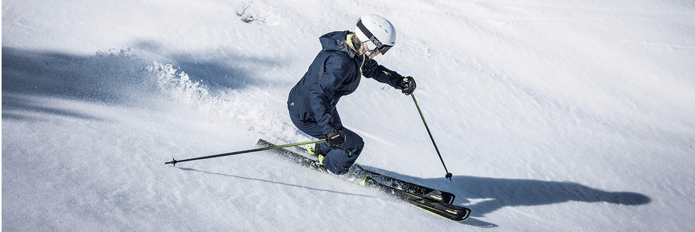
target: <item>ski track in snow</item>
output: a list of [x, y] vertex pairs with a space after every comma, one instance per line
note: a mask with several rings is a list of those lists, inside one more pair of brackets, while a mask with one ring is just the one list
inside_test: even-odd
[[[695, 136], [695, 70], [690, 62], [695, 59], [695, 4], [689, 1], [507, 1], [358, 1], [346, 2], [297, 0], [283, 3], [261, 0], [252, 1], [245, 13], [264, 19], [245, 24], [238, 15], [247, 3], [212, 0], [174, 2], [161, 0], [97, 1], [39, 1], [3, 1], [2, 102], [2, 183], [3, 231], [321, 231], [339, 229], [351, 231], [690, 231], [695, 225], [689, 216], [693, 209]], [[311, 140], [292, 126], [286, 111], [286, 96], [319, 50], [318, 36], [334, 30], [353, 30], [356, 19], [366, 13], [383, 14], [398, 30], [398, 44], [379, 63], [419, 81], [416, 97], [453, 179], [449, 181], [411, 99], [385, 85], [366, 79], [355, 93], [342, 99], [338, 107], [345, 125], [362, 135], [367, 145], [358, 162], [367, 169], [457, 194], [456, 204], [474, 209], [469, 221], [454, 224], [379, 193], [301, 168], [264, 152], [177, 164], [176, 168], [163, 164], [168, 161], [253, 148], [257, 137], [281, 144]]]

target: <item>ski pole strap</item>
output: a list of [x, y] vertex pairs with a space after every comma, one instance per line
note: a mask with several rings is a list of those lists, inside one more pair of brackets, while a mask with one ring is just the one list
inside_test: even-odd
[[446, 173], [445, 177], [451, 181], [453, 176], [452, 173], [448, 172], [448, 171], [438, 148], [427, 124], [420, 108], [418, 103], [417, 102], [413, 93], [411, 93], [412, 100], [413, 100], [421, 118], [425, 126], [430, 138], [439, 157], [441, 161], [446, 172]]
[[321, 140], [311, 141], [295, 143], [275, 146], [271, 147], [266, 147], [247, 150], [219, 154], [199, 157], [181, 160], [171, 159], [173, 160], [165, 163], [166, 164], [171, 164], [175, 166], [177, 163], [198, 160], [214, 158], [242, 154], [254, 152], [270, 150], [280, 149], [288, 147], [298, 146], [318, 143], [325, 142], [325, 138]]

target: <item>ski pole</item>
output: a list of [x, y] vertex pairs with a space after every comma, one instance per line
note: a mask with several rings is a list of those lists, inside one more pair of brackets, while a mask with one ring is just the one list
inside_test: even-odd
[[242, 154], [254, 152], [270, 150], [281, 149], [281, 148], [297, 146], [324, 142], [327, 140], [323, 139], [322, 140], [302, 142], [296, 143], [291, 144], [281, 145], [270, 147], [259, 148], [241, 151], [232, 152], [213, 155], [199, 157], [181, 160], [177, 160], [173, 159], [174, 160], [164, 163], [167, 164], [171, 164], [175, 166], [176, 163], [183, 162], [198, 160], [214, 158], [220, 157], [227, 156]]
[[447, 173], [445, 177], [451, 181], [453, 176], [452, 173], [448, 172], [448, 171], [441, 155], [435, 142], [428, 126], [417, 102], [415, 98], [413, 93], [410, 94], [413, 100], [418, 111], [425, 126], [432, 142], [437, 153], [442, 163], [444, 168]]

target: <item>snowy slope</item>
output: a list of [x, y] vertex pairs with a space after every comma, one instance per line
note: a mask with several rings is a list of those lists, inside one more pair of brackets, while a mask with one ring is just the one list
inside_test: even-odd
[[[2, 227], [9, 231], [323, 231], [337, 229], [352, 231], [689, 231], [695, 228], [692, 218], [695, 187], [695, 68], [695, 4], [688, 1], [444, 1], [265, 1], [196, 0], [50, 1], [2, 1]], [[381, 64], [418, 80], [416, 95], [454, 181], [448, 180], [411, 99], [385, 85], [367, 79], [355, 93], [342, 99], [338, 107], [345, 125], [362, 135], [367, 145], [357, 163], [376, 171], [457, 194], [456, 204], [472, 208], [474, 213], [466, 223], [455, 223], [433, 216], [382, 194], [298, 167], [265, 152], [185, 163], [173, 167], [162, 164], [167, 161], [252, 148], [257, 137], [280, 143], [310, 140], [294, 128], [285, 110], [286, 96], [319, 50], [318, 36], [334, 30], [352, 30], [357, 17], [373, 12], [389, 18], [398, 30], [397, 45], [385, 56], [376, 57]], [[246, 14], [263, 19], [245, 24], [238, 15], [247, 5]]]

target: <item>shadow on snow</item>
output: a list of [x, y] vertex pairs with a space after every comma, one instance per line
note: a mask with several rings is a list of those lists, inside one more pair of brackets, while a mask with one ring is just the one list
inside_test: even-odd
[[[378, 172], [413, 182], [451, 192], [457, 196], [456, 204], [464, 204], [473, 210], [472, 216], [481, 217], [504, 207], [548, 205], [572, 201], [592, 203], [601, 202], [623, 205], [635, 206], [648, 204], [652, 200], [647, 196], [639, 193], [629, 192], [611, 192], [593, 188], [576, 183], [568, 182], [547, 181], [523, 179], [508, 179], [468, 176], [454, 176], [451, 181], [445, 178], [421, 179], [377, 169]], [[481, 199], [473, 203], [468, 199]]]
[[[601, 202], [632, 206], [649, 204], [651, 200], [647, 195], [631, 192], [611, 192], [593, 188], [576, 183], [519, 179], [507, 179], [465, 176], [454, 176], [451, 181], [445, 178], [421, 179], [394, 173], [370, 167], [364, 167], [371, 170], [411, 182], [453, 193], [457, 196], [455, 204], [460, 205], [465, 205], [473, 210], [472, 217], [462, 223], [483, 228], [493, 228], [499, 226], [473, 217], [481, 217], [504, 207], [549, 205], [573, 201], [579, 202], [596, 203]], [[199, 172], [237, 178], [267, 182], [273, 184], [278, 184], [304, 188], [320, 191], [332, 191], [265, 180], [209, 172], [185, 168], [181, 168], [182, 170]], [[481, 199], [473, 204], [469, 199]], [[342, 194], [357, 195], [347, 193], [337, 192]]]
[[213, 172], [205, 171], [189, 168], [185, 168], [177, 167], [180, 169], [186, 171], [198, 172], [208, 174], [235, 178], [239, 179], [257, 181], [264, 182], [277, 185], [290, 186], [288, 187], [302, 188], [310, 190], [315, 191], [327, 192], [340, 194], [353, 196], [357, 196], [369, 198], [374, 198], [376, 197], [366, 195], [350, 193], [335, 191], [334, 190], [322, 189], [299, 185], [286, 183], [275, 181], [267, 180], [256, 178], [246, 177], [234, 175], [218, 173]]
[[2, 118], [5, 119], [19, 120], [36, 121], [40, 121], [40, 118], [27, 115], [26, 113], [36, 113], [60, 116], [95, 121], [102, 121], [105, 119], [87, 114], [51, 106], [47, 106], [36, 101], [36, 99], [21, 95], [9, 94], [4, 94], [2, 98]]
[[[151, 55], [149, 50], [160, 48], [154, 43], [141, 42], [136, 44], [138, 51], [122, 50], [114, 52], [100, 52], [95, 55], [86, 56], [55, 52], [26, 50], [6, 47], [2, 47], [2, 69], [3, 119], [32, 119], [16, 112], [25, 111], [83, 118], [89, 118], [89, 115], [79, 115], [42, 104], [29, 102], [25, 96], [39, 96], [51, 98], [68, 99], [111, 104], [151, 104], [148, 99], [166, 96], [162, 89], [157, 82], [157, 74], [145, 68], [152, 65], [155, 60], [145, 60], [134, 53], [142, 54], [147, 57]], [[208, 60], [195, 59], [193, 55], [174, 54], [171, 62], [176, 72], [186, 73], [192, 82], [200, 82], [205, 88], [222, 89], [240, 89], [258, 85], [269, 86], [287, 83], [272, 83], [261, 78], [255, 78], [257, 69], [279, 66], [280, 63], [272, 60], [234, 55]], [[203, 53], [203, 57], [211, 56]]]

